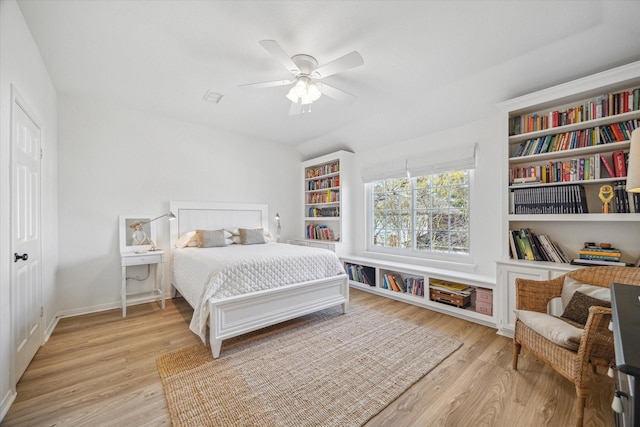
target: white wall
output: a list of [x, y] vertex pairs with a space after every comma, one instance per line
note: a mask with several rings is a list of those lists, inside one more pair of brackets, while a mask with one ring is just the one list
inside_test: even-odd
[[54, 280], [57, 261], [57, 188], [56, 167], [57, 125], [56, 92], [29, 30], [15, 1], [11, 0], [1, 0], [0, 5], [0, 362], [0, 420], [4, 416], [15, 395], [15, 383], [16, 379], [12, 378], [11, 353], [10, 290], [11, 254], [10, 235], [10, 138], [11, 84], [15, 86], [34, 114], [42, 129], [42, 146], [44, 154], [41, 166], [42, 180], [42, 280], [45, 326], [49, 328], [56, 313], [54, 302]]
[[[363, 219], [356, 222], [355, 239], [357, 255], [412, 263], [420, 265], [463, 271], [494, 279], [496, 272], [495, 262], [500, 256], [501, 243], [500, 182], [500, 156], [499, 117], [497, 110], [492, 119], [465, 124], [455, 128], [406, 141], [396, 142], [371, 150], [356, 152], [356, 160], [355, 217]], [[366, 252], [365, 217], [366, 219], [364, 186], [360, 178], [361, 169], [369, 165], [379, 165], [386, 159], [410, 159], [421, 154], [432, 152], [437, 146], [449, 151], [454, 147], [466, 146], [477, 143], [476, 158], [476, 167], [473, 176], [470, 211], [471, 221], [471, 249], [472, 265], [458, 265], [433, 261], [425, 259], [402, 259], [374, 253]]]
[[[298, 234], [288, 219], [300, 216], [300, 154], [291, 147], [226, 133], [201, 126], [77, 97], [61, 96], [59, 100], [59, 176], [60, 258], [57, 284], [58, 309], [61, 314], [73, 314], [119, 306], [120, 272], [118, 218], [119, 214], [147, 214], [155, 217], [168, 211], [170, 200], [189, 201], [215, 201], [268, 203], [271, 219], [277, 211], [282, 216], [282, 239], [292, 238]], [[159, 246], [168, 250], [168, 223], [160, 219], [156, 224]], [[272, 218], [270, 228], [275, 229], [275, 222]], [[168, 266], [165, 277], [170, 278]]]

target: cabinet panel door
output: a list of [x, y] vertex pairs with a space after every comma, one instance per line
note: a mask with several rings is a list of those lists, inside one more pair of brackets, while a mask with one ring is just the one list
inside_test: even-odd
[[506, 312], [503, 312], [500, 320], [501, 332], [512, 336], [515, 326], [515, 316], [514, 311], [516, 306], [515, 283], [517, 278], [521, 278], [533, 280], [547, 280], [551, 277], [549, 270], [543, 269], [509, 266], [501, 266], [501, 284], [503, 295], [503, 307], [506, 307]]

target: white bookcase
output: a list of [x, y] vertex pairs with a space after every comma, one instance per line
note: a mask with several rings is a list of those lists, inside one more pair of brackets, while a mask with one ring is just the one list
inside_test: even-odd
[[353, 183], [353, 153], [345, 151], [339, 151], [302, 162], [303, 204], [304, 229], [302, 234], [303, 238], [292, 241], [290, 243], [310, 246], [321, 247], [333, 250], [339, 254], [349, 254], [353, 252], [353, 233], [350, 225], [351, 221], [353, 198], [349, 190]]
[[[616, 206], [615, 199], [610, 202], [611, 213], [604, 213], [599, 195], [602, 185], [623, 186], [627, 176], [610, 176], [597, 156], [604, 156], [614, 170], [613, 153], [617, 151], [629, 152], [629, 143], [623, 128], [640, 121], [640, 112], [637, 108], [640, 83], [640, 61], [500, 103], [502, 128], [503, 172], [501, 187], [502, 203], [501, 258], [498, 263], [497, 279], [501, 301], [497, 320], [500, 332], [509, 335], [513, 332], [514, 287], [515, 277], [548, 279], [580, 267], [567, 264], [516, 259], [510, 254], [509, 231], [528, 228], [538, 234], [547, 235], [561, 247], [570, 259], [577, 258], [584, 242], [609, 243], [622, 251], [622, 262], [635, 262], [640, 256], [640, 212], [633, 207], [633, 196], [630, 192], [627, 197], [630, 204], [629, 213]], [[561, 206], [556, 194], [569, 185], [575, 188], [583, 187], [582, 200], [586, 202], [587, 213], [556, 213], [557, 206]], [[514, 191], [518, 194], [544, 194], [544, 199], [524, 199], [535, 208], [545, 213], [521, 213], [515, 208]], [[514, 175], [528, 174], [537, 176], [525, 183], [515, 183]], [[580, 171], [580, 163], [586, 163], [597, 172], [592, 176]], [[613, 142], [602, 143], [602, 133], [614, 135]], [[564, 142], [563, 149], [551, 149], [554, 140]], [[550, 144], [545, 148], [545, 141], [540, 143], [540, 150], [530, 148], [545, 140]], [[555, 180], [544, 171], [556, 171]], [[618, 188], [617, 196], [624, 196], [624, 192]], [[629, 109], [624, 106], [634, 98]], [[529, 149], [522, 152], [529, 140]], [[565, 174], [564, 178], [558, 174], [559, 169]], [[521, 189], [533, 189], [531, 193]]]

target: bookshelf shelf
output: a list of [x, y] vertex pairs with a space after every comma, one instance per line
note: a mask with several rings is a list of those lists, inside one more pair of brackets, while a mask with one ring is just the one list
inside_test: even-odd
[[594, 213], [588, 213], [586, 214], [542, 214], [520, 215], [508, 215], [506, 219], [510, 222], [599, 222], [609, 222], [613, 223], [628, 222], [640, 222], [640, 214], [636, 213], [614, 213], [610, 214]]
[[[640, 127], [640, 61], [523, 96], [501, 103], [503, 141], [502, 146], [502, 237], [501, 256], [497, 263], [497, 282], [498, 292], [505, 303], [499, 307], [498, 326], [500, 333], [511, 337], [513, 330], [513, 311], [515, 307], [515, 279], [519, 277], [542, 280], [554, 278], [574, 269], [583, 267], [566, 263], [517, 259], [518, 244], [513, 242], [517, 235], [510, 230], [527, 230], [534, 234], [548, 236], [566, 253], [568, 259], [578, 258], [584, 242], [609, 243], [622, 251], [622, 262], [634, 262], [640, 255], [637, 237], [640, 233], [640, 208], [634, 203], [633, 194], [625, 192], [626, 176], [624, 158], [630, 147], [629, 136], [631, 130]], [[600, 194], [604, 185], [612, 186], [614, 198], [610, 202], [610, 213], [604, 214]], [[563, 212], [579, 212], [581, 208], [584, 213], [557, 213], [556, 206], [570, 206]], [[605, 163], [609, 164], [613, 173], [609, 172]], [[616, 165], [615, 158], [624, 159]]]

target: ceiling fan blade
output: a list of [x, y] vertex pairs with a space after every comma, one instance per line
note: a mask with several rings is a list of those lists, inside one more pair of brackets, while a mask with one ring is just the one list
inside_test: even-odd
[[278, 80], [276, 81], [272, 81], [255, 83], [245, 84], [239, 85], [239, 87], [243, 87], [264, 88], [269, 87], [282, 86], [294, 83], [296, 81], [294, 80]]
[[295, 75], [297, 75], [301, 72], [297, 65], [291, 60], [291, 58], [282, 48], [275, 40], [263, 40], [259, 42], [261, 46], [269, 52], [273, 56], [290, 72]]
[[312, 77], [319, 79], [353, 68], [364, 64], [364, 61], [361, 55], [355, 51], [352, 52], [321, 66], [312, 72]]
[[302, 104], [294, 102], [292, 102], [291, 105], [289, 113], [289, 115], [300, 115], [302, 112]]
[[334, 87], [328, 85], [324, 83], [318, 83], [317, 85], [319, 88], [321, 93], [330, 97], [338, 101], [349, 104], [354, 102], [357, 98], [357, 97]]

